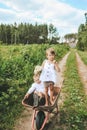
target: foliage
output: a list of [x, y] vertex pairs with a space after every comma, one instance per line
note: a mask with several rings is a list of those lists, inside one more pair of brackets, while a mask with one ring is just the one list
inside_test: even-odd
[[34, 67], [37, 65], [41, 65], [42, 62], [45, 58], [45, 50], [50, 47], [53, 47], [55, 50], [57, 55], [56, 56], [56, 57], [58, 61], [69, 51], [69, 47], [65, 45], [54, 45], [44, 44], [40, 45], [34, 44], [33, 45], [29, 45], [21, 46], [23, 45], [15, 46], [0, 46], [0, 129], [3, 130], [12, 130], [15, 122], [15, 120], [20, 114], [23, 109], [21, 102], [25, 94], [33, 81], [32, 79], [33, 75]]
[[77, 41], [77, 33], [73, 33], [69, 34], [66, 34], [64, 37], [66, 41], [66, 43], [76, 43]]
[[62, 108], [60, 113], [61, 113], [60, 117], [61, 119], [60, 118], [61, 127], [64, 123], [64, 127], [65, 126], [67, 130], [86, 130], [87, 128], [87, 104], [86, 106], [87, 102], [87, 96], [85, 95], [83, 86], [81, 82], [80, 81], [80, 77], [78, 75], [78, 71], [76, 67], [76, 61], [74, 52], [72, 53], [71, 53], [69, 57], [67, 62], [65, 76], [65, 80], [64, 84], [63, 91], [65, 94], [65, 98], [66, 96], [63, 107]]
[[84, 51], [78, 51], [79, 54], [83, 62], [87, 65], [87, 51], [83, 52]]
[[77, 47], [78, 49], [83, 51], [86, 50], [87, 50], [87, 24], [83, 25], [85, 24], [81, 24], [79, 27], [78, 32], [78, 40]]
[[54, 34], [56, 34], [57, 29], [51, 24], [53, 28], [51, 28], [51, 31], [47, 24], [40, 24], [40, 25], [36, 23], [35, 25], [27, 23], [21, 23], [17, 25], [15, 22], [14, 24], [8, 25], [4, 24], [6, 25], [2, 24], [0, 26], [0, 44], [5, 44], [7, 45], [12, 44], [10, 45], [15, 44], [20, 44], [18, 43], [25, 44], [32, 44], [36, 43], [40, 44], [43, 43], [47, 43], [49, 41], [48, 36], [49, 34], [47, 33], [51, 33], [51, 36], [55, 39], [54, 42], [51, 43], [55, 43], [53, 44], [58, 43], [57, 41], [59, 40], [58, 35], [58, 33], [55, 37]]
[[49, 27], [49, 40], [50, 44], [53, 44], [58, 43], [58, 42], [60, 38], [58, 37], [58, 33], [56, 27], [55, 28], [53, 24], [50, 24]]

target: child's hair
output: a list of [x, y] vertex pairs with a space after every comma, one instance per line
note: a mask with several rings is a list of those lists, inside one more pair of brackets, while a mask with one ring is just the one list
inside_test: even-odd
[[37, 75], [35, 74], [40, 74], [42, 70], [42, 66], [38, 65], [37, 65], [34, 70], [34, 74]]
[[34, 79], [40, 76], [40, 74], [38, 73], [33, 75], [33, 79]]
[[48, 53], [53, 54], [51, 55], [55, 55], [55, 50], [52, 48], [48, 48], [46, 51], [46, 55], [48, 55]]

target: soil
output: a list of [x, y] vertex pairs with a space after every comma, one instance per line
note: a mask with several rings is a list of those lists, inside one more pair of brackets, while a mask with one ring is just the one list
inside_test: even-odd
[[79, 75], [84, 86], [85, 92], [87, 95], [87, 65], [85, 65], [78, 54], [77, 52], [76, 55], [77, 63]]
[[[33, 110], [29, 108], [25, 108], [24, 112], [22, 113], [20, 119], [17, 120], [15, 125], [14, 130], [31, 130], [31, 122]], [[69, 54], [68, 52], [59, 63], [60, 71], [61, 69], [60, 75], [60, 79], [58, 80], [63, 81], [64, 77], [63, 78], [63, 73], [65, 69], [66, 61]], [[57, 117], [56, 115], [56, 119], [54, 115], [53, 117], [52, 114], [50, 120], [49, 118], [49, 123], [46, 124], [48, 124], [46, 128], [43, 129], [46, 130], [53, 130], [53, 128], [51, 127], [55, 122], [56, 124], [56, 120], [59, 120], [59, 113]], [[58, 102], [59, 106], [63, 104], [63, 98], [64, 100], [63, 95], [63, 94], [61, 91], [60, 97], [61, 97]], [[62, 88], [63, 83], [61, 86]], [[52, 121], [53, 120], [55, 121]]]

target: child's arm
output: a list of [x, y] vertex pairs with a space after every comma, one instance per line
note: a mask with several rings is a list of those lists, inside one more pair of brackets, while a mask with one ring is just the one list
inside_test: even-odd
[[58, 72], [60, 72], [60, 69], [58, 65], [58, 62], [54, 61], [55, 70]]
[[24, 97], [24, 98], [28, 98], [31, 93], [35, 91], [36, 88], [34, 84], [33, 83], [30, 89], [29, 87], [29, 89], [25, 96]]
[[42, 66], [42, 70], [44, 67], [44, 63], [45, 65], [46, 60], [44, 60], [41, 66]]
[[28, 98], [30, 94], [29, 93], [26, 93], [25, 97], [24, 95], [24, 99]]

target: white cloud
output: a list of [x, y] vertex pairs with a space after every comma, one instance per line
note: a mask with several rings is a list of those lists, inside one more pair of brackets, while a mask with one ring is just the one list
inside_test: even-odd
[[81, 10], [71, 7], [71, 6], [57, 0], [24, 0], [10, 0], [12, 1], [6, 0], [0, 0], [0, 2], [4, 4], [9, 8], [8, 10], [4, 8], [5, 9], [0, 9], [0, 22], [6, 23], [6, 20], [8, 23], [12, 23], [16, 22], [18, 23], [23, 22], [36, 23], [34, 22], [41, 23], [47, 23], [47, 24], [51, 23], [58, 28], [59, 34], [61, 35], [72, 32], [76, 32], [78, 28], [78, 26], [82, 23], [84, 23], [84, 16], [85, 10]]
[[0, 23], [9, 23], [10, 20], [10, 23], [13, 22], [14, 19], [15, 21], [16, 17], [16, 13], [14, 11], [6, 9], [0, 9]]

